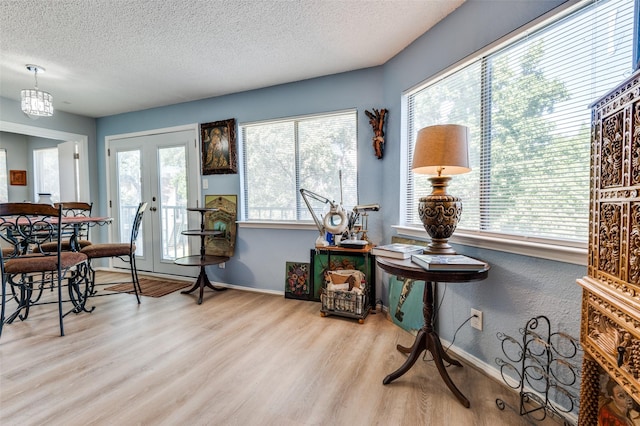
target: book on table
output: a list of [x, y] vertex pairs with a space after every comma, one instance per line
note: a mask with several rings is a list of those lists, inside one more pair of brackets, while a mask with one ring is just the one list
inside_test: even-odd
[[487, 267], [487, 263], [482, 261], [462, 255], [441, 255], [419, 254], [415, 254], [411, 256], [412, 262], [420, 266], [424, 269], [430, 271], [481, 271]]
[[393, 243], [391, 244], [377, 246], [373, 248], [371, 253], [376, 256], [388, 257], [400, 259], [406, 259], [410, 258], [414, 254], [423, 254], [424, 246], [399, 243]]

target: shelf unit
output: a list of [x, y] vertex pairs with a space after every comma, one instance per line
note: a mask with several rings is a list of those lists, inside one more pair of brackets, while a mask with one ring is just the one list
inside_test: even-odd
[[187, 256], [175, 259], [173, 263], [183, 266], [196, 266], [200, 267], [200, 272], [196, 281], [191, 289], [180, 292], [183, 294], [189, 294], [199, 288], [198, 304], [202, 304], [204, 287], [207, 287], [216, 291], [223, 291], [227, 288], [213, 286], [209, 280], [206, 273], [205, 267], [211, 265], [219, 264], [228, 261], [229, 257], [222, 256], [206, 255], [205, 237], [210, 236], [216, 236], [222, 233], [219, 231], [205, 229], [205, 213], [219, 210], [210, 208], [187, 208], [188, 211], [199, 212], [201, 216], [200, 226], [200, 230], [188, 230], [182, 231], [182, 234], [188, 236], [197, 236], [201, 238], [200, 250], [200, 254]]
[[[376, 299], [375, 284], [375, 258], [371, 253], [372, 245], [357, 249], [329, 246], [330, 247], [312, 249], [310, 253], [311, 263], [310, 283], [313, 290], [313, 300], [321, 302], [321, 316], [334, 315], [357, 319], [361, 325], [369, 313], [375, 310]], [[344, 291], [335, 291], [331, 294], [327, 293], [324, 276], [326, 272], [341, 269], [354, 269], [363, 272], [365, 277], [365, 290], [362, 295]], [[321, 299], [323, 294], [325, 295], [325, 302], [330, 301], [330, 303], [323, 303]]]

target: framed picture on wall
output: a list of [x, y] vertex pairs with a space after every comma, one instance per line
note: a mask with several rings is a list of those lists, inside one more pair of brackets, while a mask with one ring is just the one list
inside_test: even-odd
[[201, 124], [202, 175], [221, 174], [233, 174], [237, 173], [236, 131], [236, 124], [235, 119], [230, 119], [226, 120]]
[[27, 185], [27, 172], [24, 170], [10, 170], [10, 185], [25, 186]]

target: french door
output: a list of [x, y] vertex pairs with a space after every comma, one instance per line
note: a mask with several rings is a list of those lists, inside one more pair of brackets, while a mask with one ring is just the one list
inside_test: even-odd
[[[152, 134], [115, 136], [107, 138], [110, 214], [115, 219], [110, 229], [112, 242], [129, 242], [133, 220], [138, 205], [142, 200], [148, 203], [136, 245], [137, 270], [164, 274], [195, 275], [194, 269], [174, 265], [174, 259], [198, 252], [194, 242], [182, 234], [182, 230], [199, 228], [199, 218], [187, 212], [186, 207], [195, 206], [198, 199], [198, 181], [199, 173], [196, 129], [183, 129]], [[127, 263], [114, 259], [113, 267], [128, 267]]]

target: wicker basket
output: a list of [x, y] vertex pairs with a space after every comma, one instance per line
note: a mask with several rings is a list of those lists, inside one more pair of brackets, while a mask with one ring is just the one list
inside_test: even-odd
[[338, 291], [323, 289], [321, 295], [322, 309], [326, 311], [345, 313], [349, 313], [355, 315], [363, 315], [368, 308], [367, 299], [367, 295], [348, 291]]

